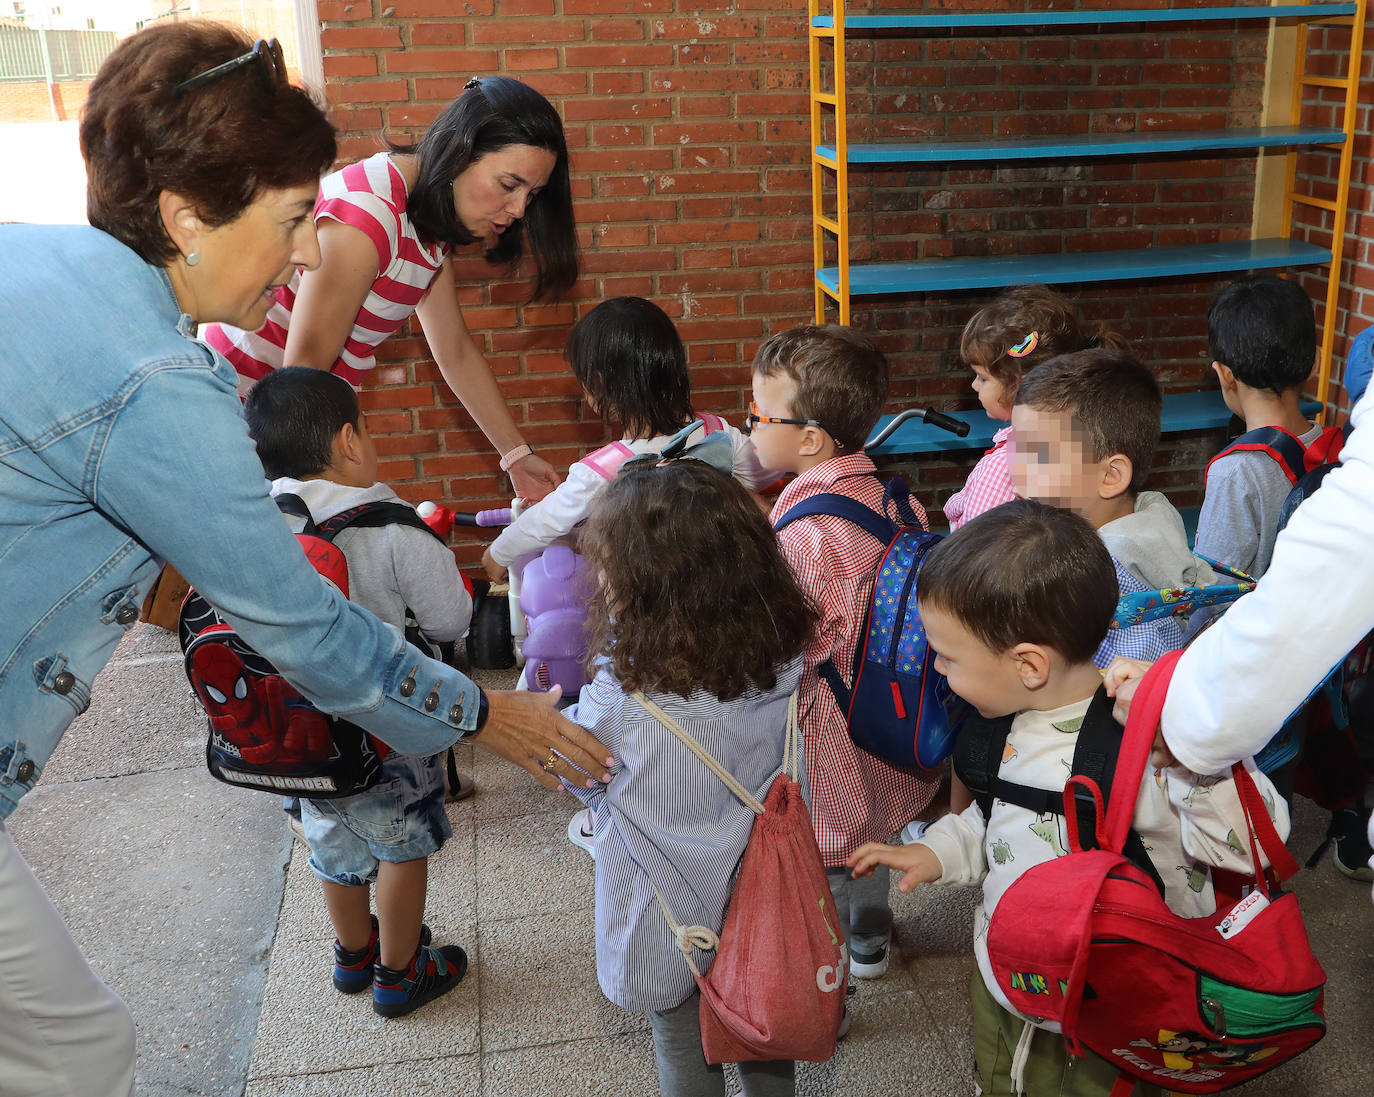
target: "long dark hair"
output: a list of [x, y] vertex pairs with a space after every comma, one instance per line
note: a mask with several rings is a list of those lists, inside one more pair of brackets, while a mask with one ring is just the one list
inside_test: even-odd
[[407, 203], [407, 213], [422, 235], [454, 247], [475, 242], [462, 224], [453, 205], [452, 182], [481, 157], [515, 144], [541, 148], [555, 155], [555, 165], [545, 187], [529, 201], [522, 220], [500, 236], [496, 246], [486, 251], [487, 262], [515, 267], [523, 255], [526, 235], [537, 266], [531, 300], [563, 295], [575, 283], [580, 271], [570, 184], [569, 159], [561, 118], [546, 98], [529, 86], [510, 77], [490, 76], [470, 80], [464, 92], [443, 111], [415, 146], [387, 142], [393, 152], [417, 156], [418, 176]]
[[591, 659], [607, 654], [624, 689], [674, 693], [686, 697], [695, 689], [706, 689], [724, 701], [741, 696], [751, 685], [765, 692], [776, 687], [776, 669], [802, 652], [818, 617], [798, 585], [759, 506], [737, 481], [703, 462], [687, 458], [661, 466], [637, 464], [623, 469], [598, 502], [578, 545], [602, 580], [592, 600], [589, 618]]
[[564, 356], [576, 378], [595, 405], [604, 423], [617, 426], [632, 437], [644, 438], [675, 433], [693, 418], [686, 353], [672, 320], [656, 305], [640, 297], [617, 297], [602, 302], [575, 324], [565, 345]]

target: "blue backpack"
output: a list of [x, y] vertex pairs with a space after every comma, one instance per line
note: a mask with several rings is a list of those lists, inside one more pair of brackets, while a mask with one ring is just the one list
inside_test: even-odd
[[[946, 679], [933, 668], [935, 655], [927, 643], [916, 602], [916, 581], [921, 565], [942, 536], [925, 531], [909, 502], [910, 491], [900, 478], [886, 483], [881, 514], [850, 497], [835, 493], [814, 494], [788, 509], [774, 525], [775, 532], [800, 518], [827, 514], [850, 522], [887, 547], [879, 565], [850, 677], [850, 688], [830, 659], [818, 666], [818, 674], [833, 693], [854, 743], [870, 753], [898, 766], [931, 768], [940, 764], [953, 750], [955, 728], [948, 708], [952, 698]], [[897, 514], [896, 520], [887, 516], [890, 507]]]

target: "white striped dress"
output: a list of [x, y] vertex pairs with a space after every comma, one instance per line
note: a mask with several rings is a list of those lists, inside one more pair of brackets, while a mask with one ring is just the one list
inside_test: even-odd
[[[600, 986], [609, 1000], [629, 1010], [666, 1010], [682, 1004], [695, 989], [695, 982], [654, 895], [656, 885], [678, 923], [721, 930], [738, 866], [756, 817], [690, 750], [624, 691], [605, 663], [565, 715], [601, 739], [617, 761], [608, 784], [591, 789], [567, 788], [593, 810], [596, 853], [595, 917], [597, 970]], [[685, 698], [671, 694], [647, 694], [761, 801], [781, 767], [789, 696], [798, 684], [800, 659], [779, 668], [776, 688], [764, 694], [752, 689], [736, 700], [724, 702], [702, 689]], [[695, 950], [694, 960], [704, 973], [715, 955]]]
[[[316, 221], [327, 217], [365, 232], [377, 250], [379, 274], [356, 317], [344, 347], [330, 370], [357, 386], [376, 363], [376, 348], [411, 316], [448, 254], [448, 245], [422, 242], [406, 211], [407, 185], [387, 153], [380, 153], [324, 177], [314, 211]], [[283, 365], [287, 333], [301, 276], [299, 269], [288, 284], [280, 288], [263, 327], [254, 333], [215, 323], [207, 326], [203, 338], [232, 363], [239, 374], [255, 380]]]

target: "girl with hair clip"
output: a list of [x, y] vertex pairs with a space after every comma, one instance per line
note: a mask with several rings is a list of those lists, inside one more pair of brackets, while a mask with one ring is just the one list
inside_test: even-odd
[[285, 365], [300, 365], [337, 372], [357, 388], [376, 364], [376, 348], [415, 313], [442, 377], [502, 456], [500, 462], [521, 498], [540, 499], [559, 483], [557, 473], [525, 443], [483, 355], [467, 329], [454, 288], [453, 249], [478, 244], [491, 265], [514, 270], [528, 249], [535, 263], [531, 300], [563, 296], [578, 278], [578, 256], [569, 179], [569, 160], [561, 119], [551, 103], [528, 85], [507, 77], [474, 77], [414, 146], [388, 143], [389, 149], [323, 178], [314, 211], [321, 256], [319, 265], [275, 289], [265, 323], [253, 330], [210, 324], [204, 338], [238, 370], [244, 390], [264, 374]]
[[[1095, 347], [1126, 350], [1127, 340], [1102, 325], [1094, 334], [1084, 334], [1073, 305], [1067, 298], [1041, 284], [1012, 287], [977, 312], [968, 322], [962, 334], [960, 354], [974, 372], [972, 386], [989, 418], [1009, 423], [1019, 381], [1036, 365], [1058, 355]], [[1008, 424], [994, 433], [993, 444], [972, 470], [963, 489], [947, 499], [943, 509], [953, 531], [978, 515], [1015, 497], [1011, 464], [1012, 427]]]
[[564, 357], [584, 391], [587, 402], [608, 428], [622, 433], [621, 439], [594, 452], [572, 466], [567, 479], [553, 494], [521, 512], [484, 553], [483, 564], [493, 582], [504, 578], [508, 569], [574, 532], [625, 461], [637, 455], [660, 452], [670, 438], [699, 416], [705, 425], [688, 440], [696, 443], [703, 435], [725, 432], [732, 441], [732, 474], [753, 491], [774, 483], [779, 474], [763, 468], [749, 439], [717, 415], [693, 411], [685, 350], [671, 319], [657, 305], [638, 297], [618, 297], [602, 302], [575, 324], [565, 345]]
[[[685, 458], [658, 464], [655, 457], [638, 458], [607, 490], [583, 533], [582, 547], [600, 580], [590, 621], [596, 675], [566, 716], [597, 735], [617, 759], [608, 782], [592, 789], [567, 787], [594, 811], [597, 855], [595, 895], [596, 956], [599, 984], [609, 1000], [624, 1008], [649, 1011], [661, 1094], [671, 1097], [725, 1093], [723, 1070], [704, 1061], [694, 978], [655, 895], [656, 888], [677, 920], [720, 933], [737, 868], [754, 823], [754, 813], [654, 715], [653, 706], [689, 731], [741, 784], [761, 800], [782, 766], [789, 705], [801, 672], [801, 653], [817, 617], [799, 588], [760, 509], [740, 483], [688, 452]], [[787, 1097], [794, 1092], [794, 1065], [790, 1060], [739, 1064], [745, 1097]], [[714, 955], [693, 947], [693, 962], [705, 974]], [[729, 468], [725, 446], [707, 443], [714, 459]]]

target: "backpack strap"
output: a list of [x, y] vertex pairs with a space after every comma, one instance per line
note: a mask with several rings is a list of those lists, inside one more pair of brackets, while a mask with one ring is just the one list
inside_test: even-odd
[[609, 482], [615, 480], [622, 465], [636, 454], [623, 442], [615, 441], [589, 454], [578, 462], [586, 466]]
[[774, 524], [774, 531], [779, 532], [794, 521], [806, 517], [826, 515], [843, 519], [860, 528], [885, 546], [890, 543], [896, 531], [891, 520], [847, 495], [826, 492], [814, 494], [803, 499], [787, 510]]
[[361, 504], [340, 512], [317, 524], [317, 536], [332, 542], [341, 531], [351, 528], [377, 528], [395, 524], [422, 530], [444, 543], [444, 539], [425, 523], [409, 504], [389, 501], [375, 501]]
[[302, 533], [313, 536], [318, 536], [317, 528], [312, 515], [308, 507], [300, 496], [294, 493], [282, 493], [273, 497], [276, 505], [283, 514], [303, 519], [305, 524]]
[[[1065, 815], [1064, 793], [1007, 781], [1000, 776], [1000, 768], [1013, 721], [1011, 715], [990, 720], [971, 712], [959, 731], [954, 754], [954, 771], [971, 793], [987, 820], [996, 799], [1037, 814]], [[1121, 729], [1112, 716], [1113, 701], [1101, 687], [1092, 699], [1077, 737], [1070, 775], [1091, 778], [1108, 796], [1113, 787], [1122, 740]], [[1146, 873], [1163, 894], [1164, 884], [1153, 864], [1138, 833], [1129, 828], [1121, 852]], [[1089, 796], [1075, 794], [1074, 808], [1084, 848], [1096, 848], [1095, 803]], [[1132, 813], [1139, 788], [1131, 797]]]
[[1204, 489], [1211, 465], [1223, 457], [1235, 452], [1254, 451], [1266, 453], [1277, 462], [1291, 484], [1295, 484], [1307, 469], [1305, 448], [1296, 436], [1280, 428], [1269, 426], [1245, 432], [1210, 460], [1204, 471]]

